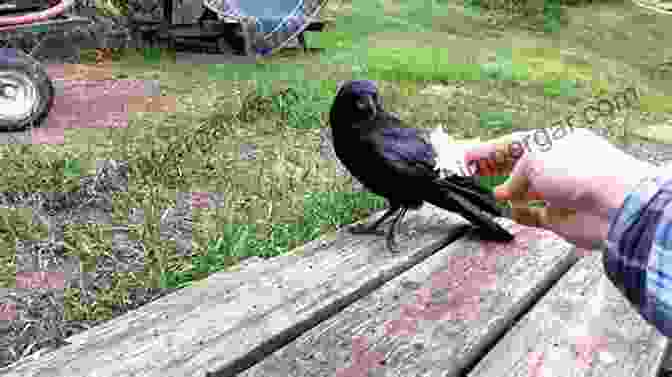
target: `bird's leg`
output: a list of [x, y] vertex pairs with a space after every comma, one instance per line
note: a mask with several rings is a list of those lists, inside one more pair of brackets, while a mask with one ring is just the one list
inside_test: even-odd
[[398, 253], [398, 250], [396, 246], [395, 235], [395, 231], [402, 218], [403, 218], [408, 210], [408, 208], [404, 207], [399, 214], [394, 220], [388, 231], [386, 239], [387, 243], [387, 247], [391, 253]]
[[388, 218], [398, 211], [402, 207], [397, 205], [392, 205], [388, 210], [381, 218], [377, 220], [372, 224], [360, 224], [353, 226], [349, 228], [350, 233], [355, 234], [370, 234], [382, 235], [386, 234], [381, 230], [377, 230], [377, 227]]

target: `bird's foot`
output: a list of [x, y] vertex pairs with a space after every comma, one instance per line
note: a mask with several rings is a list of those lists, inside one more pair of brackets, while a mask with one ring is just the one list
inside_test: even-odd
[[387, 237], [386, 243], [387, 247], [390, 252], [394, 254], [398, 254], [399, 252], [399, 248], [398, 250], [397, 244], [394, 238], [392, 237], [388, 238]]
[[382, 236], [385, 235], [385, 232], [374, 227], [370, 225], [364, 224], [356, 224], [358, 225], [353, 225], [348, 228], [348, 231], [352, 234], [369, 234]]

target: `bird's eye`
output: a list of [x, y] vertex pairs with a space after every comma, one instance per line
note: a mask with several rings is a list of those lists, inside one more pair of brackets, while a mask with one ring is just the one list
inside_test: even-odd
[[367, 103], [364, 101], [360, 99], [356, 101], [356, 105], [358, 109], [363, 110], [367, 107]]

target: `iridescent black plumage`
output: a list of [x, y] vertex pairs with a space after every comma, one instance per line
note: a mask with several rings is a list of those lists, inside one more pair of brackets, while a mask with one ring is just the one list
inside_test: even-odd
[[387, 235], [387, 246], [392, 251], [396, 251], [394, 236], [395, 228], [408, 209], [418, 209], [425, 202], [459, 214], [480, 229], [481, 236], [485, 239], [506, 242], [514, 238], [508, 231], [493, 221], [492, 216], [503, 216], [493, 195], [482, 187], [471, 177], [463, 177], [455, 174], [442, 178], [436, 167], [436, 152], [419, 129], [402, 127], [401, 121], [384, 110], [375, 85], [372, 81], [351, 81], [340, 85], [330, 112], [330, 117], [335, 153], [352, 175], [371, 191], [388, 199], [391, 207], [381, 218], [370, 225], [361, 225], [350, 230], [354, 233], [382, 233], [376, 230], [380, 224], [395, 213], [400, 212], [394, 220]]

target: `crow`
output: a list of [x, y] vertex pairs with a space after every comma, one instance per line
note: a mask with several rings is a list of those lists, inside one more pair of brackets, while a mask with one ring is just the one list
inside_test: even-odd
[[330, 123], [335, 154], [352, 175], [358, 179], [368, 190], [386, 198], [389, 202], [389, 209], [381, 218], [371, 224], [362, 224], [348, 228], [351, 233], [385, 235], [377, 227], [398, 211], [388, 231], [386, 239], [388, 251], [396, 253], [395, 229], [409, 209], [418, 209], [426, 202], [460, 215], [477, 227], [483, 239], [501, 242], [511, 242], [515, 237], [494, 221], [493, 216], [501, 217], [502, 213], [492, 193], [479, 186], [474, 177], [462, 176], [450, 171], [444, 178], [436, 162], [437, 146], [432, 144], [419, 129], [404, 127], [399, 117], [385, 111], [375, 83], [367, 80], [357, 80], [339, 84], [335, 98], [330, 110]]

